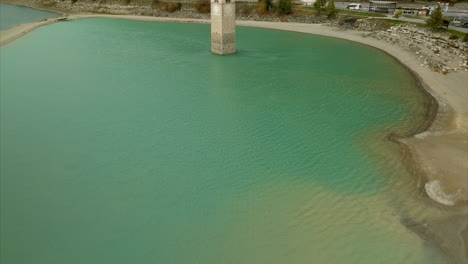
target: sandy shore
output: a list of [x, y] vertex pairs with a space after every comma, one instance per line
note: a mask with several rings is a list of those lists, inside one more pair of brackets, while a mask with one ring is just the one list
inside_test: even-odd
[[[416, 57], [412, 54], [395, 45], [369, 37], [362, 32], [348, 30], [344, 31], [318, 24], [285, 23], [257, 21], [238, 21], [237, 26], [255, 27], [298, 32], [344, 39], [368, 45], [382, 50], [395, 58], [412, 71], [421, 84], [438, 101], [438, 111], [434, 121], [417, 134], [397, 140], [406, 145], [410, 151], [413, 162], [412, 170], [414, 175], [424, 175], [419, 180], [419, 188], [435, 201], [446, 206], [461, 206], [466, 214], [468, 201], [468, 72], [457, 72], [446, 75], [434, 72], [427, 68], [421, 66]], [[423, 233], [423, 237], [431, 236], [438, 244], [443, 244], [445, 249], [457, 247], [456, 252], [449, 253], [455, 263], [468, 263], [468, 245], [466, 236], [468, 223], [463, 215], [461, 219], [449, 220], [443, 224], [437, 223], [436, 229], [441, 232], [431, 230], [431, 234]], [[89, 15], [68, 15], [69, 20], [88, 18], [115, 18], [133, 20], [161, 22], [197, 23], [210, 24], [209, 20], [177, 18], [167, 18], [121, 15], [112, 15], [93, 14]], [[37, 28], [57, 21], [57, 19], [50, 20], [20, 25], [0, 33], [0, 46], [3, 46]], [[448, 236], [446, 231], [448, 227], [451, 230], [459, 230]]]
[[1, 47], [30, 32], [42, 26], [57, 22], [57, 19], [47, 19], [47, 20], [36, 22], [29, 23], [18, 25], [16, 26], [0, 32], [0, 47]]

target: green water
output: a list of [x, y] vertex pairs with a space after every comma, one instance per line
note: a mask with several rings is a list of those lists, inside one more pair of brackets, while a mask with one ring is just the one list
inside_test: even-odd
[[421, 120], [424, 98], [409, 73], [389, 57], [373, 49], [341, 40], [294, 33], [238, 27], [238, 54], [223, 57], [210, 54], [209, 25], [171, 24], [105, 19], [87, 19], [55, 24], [41, 28], [1, 49], [0, 72], [0, 170], [1, 174], [0, 263], [165, 263], [169, 264], [198, 263], [208, 264], [241, 263], [445, 263], [442, 255], [401, 223], [401, 212], [409, 210], [425, 215], [427, 210], [413, 197], [415, 186], [402, 164], [397, 146], [385, 139], [388, 133], [405, 133]]
[[26, 7], [19, 6], [1, 3], [0, 4], [0, 31], [20, 24], [34, 22], [43, 20], [48, 18], [57, 17], [58, 14], [50, 12], [38, 10]]

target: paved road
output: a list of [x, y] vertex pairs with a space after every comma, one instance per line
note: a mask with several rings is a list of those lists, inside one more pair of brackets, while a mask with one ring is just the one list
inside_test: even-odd
[[468, 28], [464, 28], [460, 27], [449, 26], [449, 29], [452, 29], [458, 31], [463, 32], [468, 34]]

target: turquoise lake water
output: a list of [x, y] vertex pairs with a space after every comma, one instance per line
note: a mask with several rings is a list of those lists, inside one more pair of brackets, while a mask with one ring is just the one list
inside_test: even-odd
[[374, 49], [342, 40], [295, 33], [241, 27], [237, 29], [238, 54], [224, 57], [210, 54], [210, 25], [155, 23], [107, 19], [87, 19], [59, 23], [40, 28], [0, 49], [0, 206], [0, 263], [21, 263], [201, 263], [205, 264], [236, 263], [268, 264], [285, 263], [445, 263], [444, 257], [433, 247], [403, 225], [403, 213], [425, 217], [437, 212], [420, 203], [414, 181], [403, 166], [398, 146], [385, 138], [390, 133], [402, 134], [411, 131], [425, 113], [424, 98], [412, 76], [393, 59]]
[[45, 19], [59, 16], [59, 14], [45, 11], [38, 10], [26, 7], [0, 3], [0, 31], [4, 30], [19, 24], [34, 22], [43, 20]]

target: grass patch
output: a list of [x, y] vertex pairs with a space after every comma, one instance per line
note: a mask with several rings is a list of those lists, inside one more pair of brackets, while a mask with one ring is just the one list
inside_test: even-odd
[[466, 33], [451, 29], [442, 29], [445, 30], [445, 31], [450, 33], [453, 35], [459, 36], [458, 37], [463, 39], [467, 34]]
[[401, 24], [413, 24], [420, 25], [420, 24], [413, 22], [404, 21], [400, 20], [384, 19], [382, 19], [378, 18], [373, 20], [378, 21], [385, 22], [387, 23], [396, 25]]
[[404, 17], [414, 19], [424, 20], [424, 18], [420, 16], [408, 15], [402, 15], [402, 17]]
[[165, 11], [172, 13], [173, 13], [181, 9], [182, 7], [182, 3], [178, 2], [166, 2], [165, 5]]
[[345, 10], [339, 9], [338, 12], [340, 14], [344, 14], [358, 16], [376, 17], [386, 17], [386, 15], [380, 14], [378, 13], [362, 12], [350, 10]]
[[195, 8], [198, 13], [210, 13], [211, 11], [211, 4], [210, 0], [197, 0], [195, 3]]

